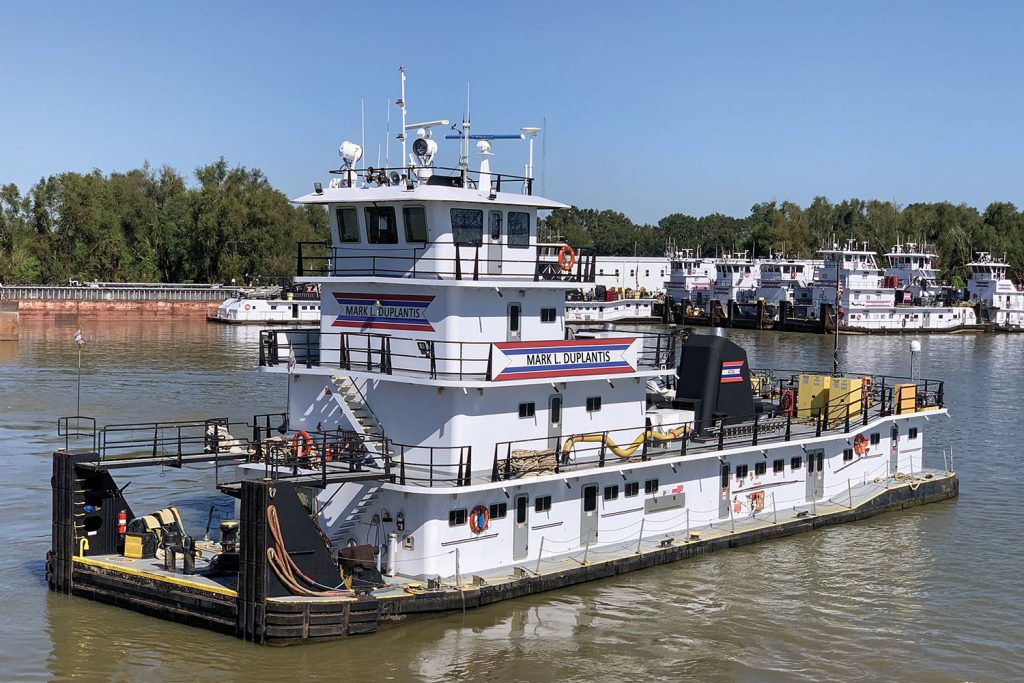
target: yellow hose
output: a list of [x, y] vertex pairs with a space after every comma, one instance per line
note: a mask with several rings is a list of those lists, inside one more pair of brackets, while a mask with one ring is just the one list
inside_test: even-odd
[[617, 456], [624, 459], [631, 457], [646, 440], [653, 439], [660, 441], [667, 441], [676, 439], [688, 432], [688, 427], [684, 425], [667, 432], [659, 432], [649, 427], [642, 433], [635, 437], [633, 441], [624, 446], [619, 446], [605, 433], [598, 433], [572, 436], [564, 443], [562, 451], [566, 457], [577, 443], [604, 443]]

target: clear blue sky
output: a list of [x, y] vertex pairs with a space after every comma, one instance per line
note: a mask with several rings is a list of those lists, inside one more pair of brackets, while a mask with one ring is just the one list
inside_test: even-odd
[[[372, 164], [384, 139], [385, 102], [398, 94], [398, 64], [408, 68], [409, 119], [461, 118], [469, 81], [476, 132], [508, 132], [547, 119], [545, 190], [550, 197], [585, 207], [621, 209], [637, 222], [652, 222], [671, 212], [745, 214], [754, 202], [786, 198], [805, 205], [815, 195], [888, 199], [900, 202], [948, 200], [982, 206], [996, 199], [1024, 205], [1020, 163], [1024, 156], [1024, 39], [1024, 2], [553, 2], [493, 3], [320, 2], [316, 3], [116, 3], [26, 2], [1, 4], [0, 182], [16, 182], [24, 191], [40, 177], [66, 170], [127, 170], [143, 163], [168, 164], [185, 173], [222, 155], [231, 163], [264, 169], [271, 182], [291, 196], [304, 193], [338, 164], [337, 145], [345, 138], [359, 141], [359, 101], [365, 96], [367, 157]], [[496, 144], [496, 169], [521, 169], [526, 143]], [[458, 143], [443, 144], [441, 161], [454, 166]]]

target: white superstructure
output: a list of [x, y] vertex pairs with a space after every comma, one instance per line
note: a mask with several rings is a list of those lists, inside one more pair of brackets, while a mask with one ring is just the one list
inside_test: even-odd
[[896, 301], [897, 289], [884, 286], [883, 277], [875, 259], [875, 252], [856, 244], [851, 240], [844, 249], [834, 244], [832, 248], [820, 250], [825, 262], [817, 274], [816, 301], [833, 305], [836, 300], [837, 281], [839, 289], [840, 326], [850, 331], [888, 331], [892, 332], [915, 331], [953, 331], [978, 325], [974, 310], [966, 306], [917, 306]]
[[980, 302], [988, 306], [988, 319], [998, 327], [1009, 330], [1024, 330], [1024, 291], [1009, 278], [1009, 264], [1002, 260], [995, 258], [987, 252], [979, 252], [974, 261], [966, 265], [971, 271], [967, 283], [968, 295], [971, 300]]
[[934, 266], [938, 255], [934, 248], [926, 244], [920, 245], [908, 242], [895, 244], [886, 255], [888, 265], [885, 270], [886, 285], [898, 290], [902, 290], [900, 303], [913, 303], [919, 305], [933, 305], [944, 299], [950, 299], [950, 288], [940, 285], [938, 269]]
[[666, 282], [670, 273], [670, 263], [667, 257], [640, 257], [596, 256], [595, 284], [611, 289], [642, 290], [647, 293], [654, 294], [664, 291]]
[[209, 321], [232, 324], [272, 324], [293, 325], [318, 323], [320, 319], [320, 300], [279, 298], [275, 299], [249, 298], [244, 296], [227, 299], [218, 308], [216, 312], [208, 316]]
[[695, 305], [702, 305], [710, 301], [716, 276], [716, 268], [714, 259], [699, 257], [690, 249], [683, 249], [673, 254], [670, 258], [670, 275], [666, 285], [666, 294], [676, 303], [688, 301]]
[[[382, 473], [379, 481], [334, 483], [312, 490], [316, 517], [335, 545], [372, 543], [386, 574], [398, 580], [471, 575], [497, 567], [529, 567], [541, 557], [588, 552], [644, 537], [682, 536], [742, 516], [796, 514], [868, 480], [922, 469], [922, 437], [928, 411], [941, 412], [941, 384], [924, 384], [897, 397], [894, 380], [838, 385], [826, 407], [799, 409], [794, 401], [799, 379], [762, 375], [754, 391], [744, 352], [720, 337], [689, 341], [683, 359], [683, 380], [675, 382], [678, 351], [673, 335], [607, 331], [566, 333], [565, 290], [594, 285], [594, 257], [537, 243], [537, 212], [565, 205], [533, 194], [531, 179], [500, 174], [490, 168], [491, 145], [477, 143], [482, 159], [479, 172], [433, 165], [438, 150], [427, 125], [408, 124], [417, 135], [410, 164], [394, 169], [358, 171], [356, 145], [342, 145], [344, 166], [330, 185], [295, 200], [328, 208], [332, 239], [328, 256], [303, 260], [300, 281], [320, 284], [322, 297], [319, 331], [266, 330], [261, 337], [263, 369], [288, 374], [288, 425], [299, 444], [309, 441], [326, 460]], [[757, 268], [747, 259], [735, 259], [731, 288], [753, 292]], [[266, 476], [267, 463], [243, 465], [252, 477]], [[283, 474], [318, 471], [275, 462]], [[648, 383], [659, 388], [649, 405]]]

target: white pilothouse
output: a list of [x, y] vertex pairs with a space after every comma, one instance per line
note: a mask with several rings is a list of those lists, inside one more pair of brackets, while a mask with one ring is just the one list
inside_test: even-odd
[[1024, 329], [1024, 291], [1009, 278], [1010, 265], [1003, 260], [995, 258], [987, 252], [979, 252], [973, 262], [966, 264], [971, 271], [967, 283], [968, 296], [971, 300], [980, 302], [987, 307], [988, 320], [999, 328], [1006, 330], [1018, 331]]
[[840, 324], [845, 329], [852, 331], [902, 331], [952, 332], [976, 327], [978, 321], [975, 312], [968, 306], [940, 306], [914, 305], [913, 298], [906, 304], [896, 299], [898, 291], [902, 300], [903, 291], [887, 285], [875, 260], [875, 252], [850, 240], [844, 248], [837, 245], [820, 251], [824, 258], [824, 263], [817, 275], [816, 302], [830, 304], [836, 301], [836, 287], [839, 287]]
[[[295, 473], [331, 471], [340, 465], [381, 472], [381, 481], [332, 483], [311, 491], [316, 517], [335, 546], [372, 544], [384, 573], [395, 581], [486, 573], [564, 555], [597, 552], [648, 537], [681, 536], [757, 514], [802, 515], [832, 498], [888, 478], [921, 471], [926, 416], [943, 411], [941, 383], [860, 376], [755, 373], [740, 348], [721, 337], [694, 337], [679, 353], [674, 334], [567, 330], [564, 291], [594, 282], [593, 257], [537, 242], [538, 212], [566, 205], [533, 194], [530, 164], [524, 177], [492, 172], [489, 140], [479, 140], [480, 170], [436, 167], [432, 123], [405, 126], [418, 135], [408, 167], [358, 171], [359, 148], [347, 142], [340, 147], [344, 165], [330, 185], [295, 201], [327, 207], [332, 228], [329, 257], [301, 257], [297, 281], [320, 285], [322, 318], [318, 330], [267, 330], [260, 339], [263, 369], [288, 374], [288, 427], [295, 432], [289, 460], [243, 464], [249, 477], [263, 477], [268, 466]], [[756, 282], [754, 264], [745, 259], [726, 263], [740, 278]], [[671, 386], [648, 396], [647, 386]]]

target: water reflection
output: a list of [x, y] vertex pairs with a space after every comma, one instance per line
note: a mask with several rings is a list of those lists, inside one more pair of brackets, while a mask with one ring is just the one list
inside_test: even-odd
[[[996, 335], [922, 337], [922, 376], [947, 379], [946, 397], [955, 418], [932, 420], [927, 437], [928, 457], [941, 464], [940, 449], [952, 446], [962, 479], [961, 500], [894, 514], [466, 612], [392, 622], [375, 636], [293, 648], [257, 648], [234, 639], [74, 598], [49, 594], [40, 582], [41, 560], [49, 544], [49, 453], [56, 445], [54, 418], [74, 411], [76, 350], [70, 339], [75, 326], [24, 322], [18, 345], [0, 344], [0, 465], [4, 479], [4, 521], [0, 530], [0, 610], [4, 623], [0, 659], [4, 679], [49, 677], [118, 680], [243, 679], [253, 681], [325, 676], [380, 680], [620, 681], [686, 678], [713, 681], [897, 679], [942, 680], [1024, 679], [1024, 584], [1018, 577], [1024, 558], [1018, 542], [1017, 405], [1024, 387], [1020, 371], [1024, 338]], [[216, 415], [240, 418], [281, 409], [284, 384], [280, 376], [256, 373], [256, 330], [192, 322], [138, 323], [109, 321], [86, 327], [82, 410], [105, 422], [187, 419]], [[132, 472], [132, 503], [142, 510], [175, 501], [183, 508], [189, 529], [203, 529], [211, 502], [209, 469]], [[753, 366], [831, 368], [832, 339], [811, 335], [782, 335], [735, 331], [728, 334], [748, 349]], [[841, 337], [842, 367], [900, 375], [909, 372], [909, 337]]]

